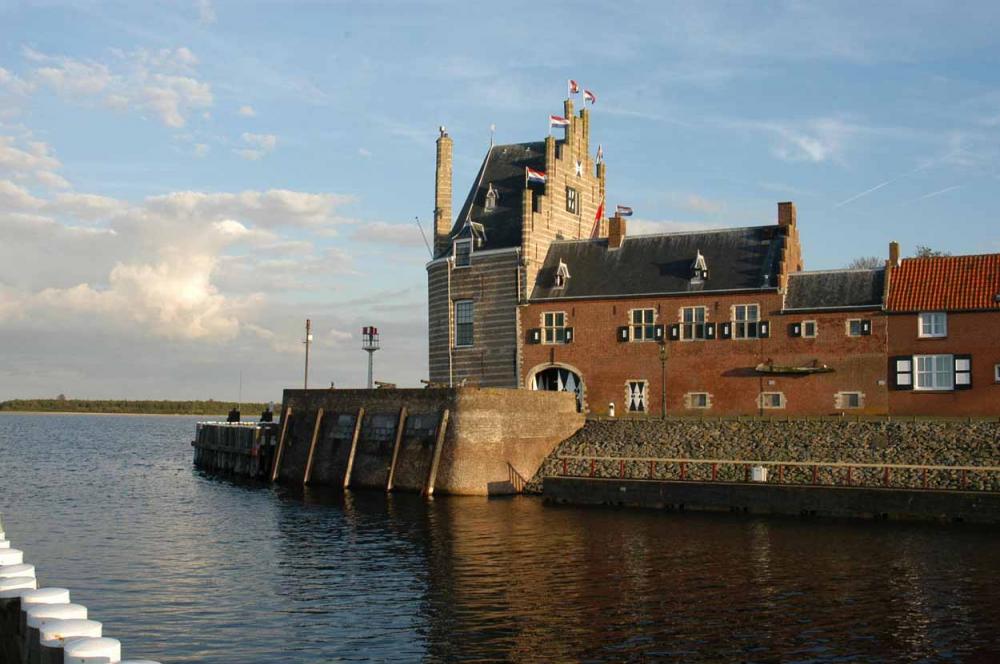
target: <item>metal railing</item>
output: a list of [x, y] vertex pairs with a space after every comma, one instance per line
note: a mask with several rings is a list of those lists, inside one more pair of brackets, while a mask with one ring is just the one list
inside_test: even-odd
[[[547, 476], [606, 479], [717, 482], [748, 482], [790, 485], [866, 487], [1000, 492], [1000, 466], [938, 465], [816, 461], [791, 461], [598, 456], [586, 455], [562, 455], [558, 457], [559, 472]], [[754, 468], [764, 468], [766, 472], [754, 472]]]

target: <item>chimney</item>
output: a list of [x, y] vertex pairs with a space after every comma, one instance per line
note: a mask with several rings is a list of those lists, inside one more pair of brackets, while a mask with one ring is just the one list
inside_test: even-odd
[[895, 241], [891, 241], [889, 244], [889, 265], [892, 267], [898, 267], [900, 263], [899, 243]]
[[789, 227], [796, 226], [796, 209], [793, 202], [778, 202], [778, 225], [784, 227]]
[[453, 142], [442, 125], [439, 129], [440, 134], [437, 140], [436, 161], [435, 191], [434, 228], [434, 251], [435, 257], [442, 255], [448, 251], [449, 237], [452, 225], [452, 164]]
[[608, 220], [608, 249], [614, 249], [620, 248], [626, 235], [626, 220], [617, 214]]

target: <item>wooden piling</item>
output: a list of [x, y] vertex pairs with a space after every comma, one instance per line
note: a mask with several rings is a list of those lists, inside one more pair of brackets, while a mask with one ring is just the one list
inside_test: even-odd
[[449, 418], [449, 410], [445, 409], [442, 414], [435, 443], [431, 466], [428, 475], [426, 484], [422, 493], [426, 496], [432, 496], [433, 494], [442, 449]]
[[272, 482], [276, 481], [279, 473], [281, 460], [288, 427], [292, 414], [292, 408], [288, 406], [282, 419], [282, 428], [279, 441], [278, 448], [275, 455], [271, 478]]
[[386, 486], [386, 491], [391, 493], [393, 486], [394, 476], [405, 425], [407, 414], [407, 410], [404, 405], [400, 410], [397, 426], [393, 451]]
[[357, 445], [365, 412], [362, 406], [358, 411], [356, 418], [346, 470], [344, 479], [343, 488], [347, 490], [350, 486], [351, 477], [356, 453]]
[[324, 408], [319, 408], [317, 412], [316, 420], [310, 446], [306, 465], [302, 484], [307, 485], [311, 479], [315, 449], [319, 435], [324, 414]]

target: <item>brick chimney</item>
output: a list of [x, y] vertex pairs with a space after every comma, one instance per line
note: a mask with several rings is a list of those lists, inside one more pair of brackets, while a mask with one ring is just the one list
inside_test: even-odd
[[608, 249], [615, 249], [620, 248], [626, 235], [626, 220], [617, 214], [608, 220]]
[[796, 209], [793, 202], [778, 202], [778, 225], [784, 227], [796, 226]]
[[449, 247], [449, 236], [452, 225], [452, 164], [453, 142], [443, 126], [439, 128], [440, 134], [437, 140], [436, 161], [435, 191], [434, 228], [434, 253], [436, 257], [446, 253]]
[[900, 263], [900, 248], [899, 243], [895, 241], [891, 241], [889, 244], [889, 265], [892, 267], [898, 267]]

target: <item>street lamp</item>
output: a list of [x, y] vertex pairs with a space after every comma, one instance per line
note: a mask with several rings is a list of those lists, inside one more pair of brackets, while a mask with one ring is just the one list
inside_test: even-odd
[[373, 380], [373, 353], [380, 349], [380, 344], [378, 328], [371, 326], [367, 326], [363, 328], [363, 343], [362, 347], [368, 354], [368, 389], [373, 389], [374, 385]]
[[659, 354], [661, 365], [661, 416], [664, 420], [667, 414], [666, 381], [667, 347], [665, 340], [660, 342]]
[[313, 340], [313, 336], [311, 332], [311, 319], [306, 319], [306, 332], [305, 339], [303, 342], [305, 346], [305, 359], [304, 382], [304, 389], [308, 389], [309, 358], [310, 347]]

